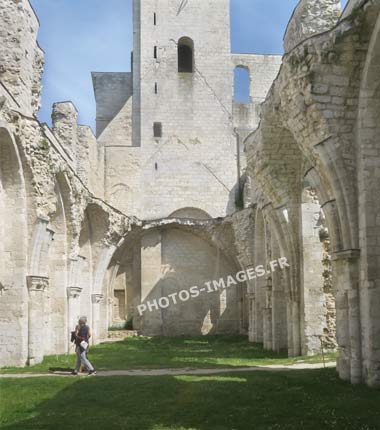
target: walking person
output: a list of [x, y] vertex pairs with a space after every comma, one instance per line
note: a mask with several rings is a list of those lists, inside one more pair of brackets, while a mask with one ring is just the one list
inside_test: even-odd
[[77, 358], [75, 370], [71, 374], [78, 375], [82, 363], [87, 369], [89, 375], [93, 375], [97, 373], [94, 368], [90, 362], [87, 357], [87, 353], [89, 349], [89, 340], [91, 336], [90, 328], [87, 325], [87, 317], [81, 317], [79, 320], [72, 337], [75, 342], [76, 347], [75, 351], [76, 351]]

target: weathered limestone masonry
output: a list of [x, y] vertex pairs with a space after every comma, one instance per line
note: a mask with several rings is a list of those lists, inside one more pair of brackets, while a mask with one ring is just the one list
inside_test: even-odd
[[[135, 34], [132, 73], [92, 73], [97, 109], [97, 139], [89, 128], [78, 124], [78, 111], [70, 101], [53, 104], [52, 129], [35, 118], [40, 102], [43, 54], [36, 41], [38, 22], [28, 0], [0, 0], [0, 366], [39, 363], [45, 354], [69, 352], [70, 332], [80, 314], [86, 314], [93, 331], [93, 343], [107, 339], [111, 325], [152, 335], [247, 333], [250, 341], [262, 343], [267, 350], [287, 350], [290, 356], [318, 353], [323, 349], [339, 348], [338, 372], [344, 380], [380, 385], [380, 120], [380, 0], [351, 0], [341, 15], [338, 0], [301, 0], [285, 32], [285, 57], [230, 53], [229, 0], [193, 0], [185, 2], [153, 0], [133, 1]], [[139, 316], [137, 308], [193, 286], [275, 261], [286, 256], [290, 266], [238, 285], [163, 309], [153, 306], [152, 311]], [[242, 66], [251, 73], [250, 102], [238, 104], [233, 97], [233, 69]]]
[[40, 104], [41, 85], [40, 81], [43, 64], [43, 53], [36, 43], [38, 21], [27, 0], [2, 0], [0, 11], [0, 260], [0, 365], [21, 365], [37, 363], [47, 354], [68, 352], [69, 348], [69, 331], [73, 329], [79, 314], [87, 314], [95, 332], [95, 342], [99, 341], [99, 333], [108, 329], [107, 323], [99, 318], [100, 301], [103, 295], [99, 262], [103, 253], [115, 247], [118, 241], [130, 227], [130, 220], [100, 199], [103, 194], [103, 176], [96, 173], [103, 170], [102, 150], [89, 128], [78, 125], [75, 107], [70, 102], [55, 104], [53, 115], [53, 134], [46, 125], [40, 124], [35, 116]]
[[[207, 220], [232, 214], [241, 203], [240, 179], [245, 163], [243, 144], [245, 137], [257, 127], [260, 107], [279, 69], [281, 57], [272, 55], [232, 54], [230, 46], [230, 0], [193, 0], [189, 2], [146, 0], [133, 2], [134, 24], [134, 41], [132, 73], [92, 73], [97, 107], [97, 129], [98, 141], [105, 151], [105, 199], [125, 213], [147, 221], [167, 218]], [[140, 302], [147, 303], [189, 287], [236, 272], [238, 268], [233, 242], [229, 245], [233, 257], [229, 258], [213, 240], [201, 238], [180, 226], [145, 230], [140, 238], [126, 240], [122, 249], [113, 257], [109, 277], [109, 294], [114, 297], [108, 309], [115, 326], [130, 325], [146, 334], [164, 334], [237, 333], [246, 329], [240, 318], [246, 306], [245, 292], [238, 288], [231, 292], [218, 294], [180, 306], [148, 313], [141, 318], [136, 313], [136, 307]], [[251, 79], [249, 103], [238, 103], [233, 100], [233, 72], [236, 67], [242, 67], [249, 71]]]
[[[53, 128], [38, 122], [36, 115], [40, 102], [43, 54], [36, 41], [38, 21], [28, 1], [2, 0], [0, 4], [1, 43], [0, 58], [0, 214], [1, 219], [0, 238], [0, 365], [22, 365], [39, 363], [45, 354], [64, 353], [70, 351], [69, 335], [79, 315], [86, 314], [92, 327], [94, 344], [107, 337], [107, 330], [114, 322], [121, 324], [131, 317], [135, 319], [131, 323], [147, 333], [162, 334], [237, 332], [245, 329], [242, 323], [244, 311], [244, 286], [235, 290], [213, 294], [203, 301], [199, 300], [187, 308], [179, 307], [155, 314], [145, 321], [136, 317], [136, 306], [142, 301], [224, 275], [235, 273], [238, 265], [233, 246], [215, 238], [213, 233], [197, 233], [215, 222], [205, 210], [195, 207], [195, 191], [200, 196], [201, 182], [193, 188], [191, 199], [183, 199], [172, 208], [174, 223], [141, 227], [142, 223], [133, 216], [133, 205], [125, 205], [123, 191], [119, 199], [110, 199], [108, 181], [112, 179], [110, 154], [104, 146], [105, 139], [96, 140], [89, 128], [78, 124], [76, 107], [70, 102], [55, 103], [52, 114]], [[112, 134], [115, 144], [127, 141], [131, 124], [123, 120], [129, 117], [129, 104], [112, 94], [110, 98], [116, 107], [103, 111], [103, 128], [119, 107], [123, 112], [118, 119], [112, 119], [110, 126], [119, 131]], [[220, 199], [219, 208], [213, 215], [223, 215], [235, 197], [232, 190], [238, 178], [233, 150], [227, 157], [231, 171], [228, 198]], [[233, 129], [222, 126], [228, 131], [216, 153], [221, 155], [226, 148], [235, 148]], [[213, 171], [202, 168], [205, 185], [211, 177], [215, 187], [224, 188]], [[130, 76], [111, 76], [128, 91], [131, 84]], [[128, 212], [128, 217], [104, 201], [104, 196]], [[134, 183], [132, 169], [127, 183], [136, 192], [142, 183]], [[166, 178], [163, 196], [176, 195]], [[211, 87], [207, 96], [217, 106], [221, 106]], [[182, 218], [191, 218], [194, 232], [181, 222]], [[205, 201], [209, 212], [213, 211], [210, 194]], [[220, 160], [217, 164], [219, 178], [225, 172]], [[123, 146], [115, 157], [123, 161]], [[196, 165], [199, 154], [196, 150], [192, 163]], [[119, 175], [123, 173], [115, 162], [114, 170]], [[230, 66], [230, 57], [226, 55], [223, 60]], [[104, 77], [94, 75], [95, 84]], [[191, 177], [187, 173], [183, 179], [190, 182]], [[223, 107], [222, 116], [227, 118]], [[204, 125], [199, 129], [205, 133]]]
[[[316, 266], [317, 238], [311, 230], [320, 227], [325, 251], [327, 236], [331, 255], [333, 288], [336, 301], [336, 326], [339, 351], [338, 369], [341, 378], [356, 383], [363, 381], [372, 386], [380, 384], [380, 148], [379, 144], [380, 82], [380, 2], [376, 0], [351, 1], [341, 19], [337, 19], [337, 1], [305, 1], [300, 2], [285, 36], [285, 54], [280, 72], [263, 106], [260, 127], [248, 138], [246, 146], [251, 200], [263, 215], [283, 254], [288, 256], [292, 264], [284, 286], [287, 297], [288, 349], [297, 355], [307, 345], [315, 345], [324, 331], [332, 329], [330, 316], [325, 327], [315, 311], [318, 307], [331, 315], [331, 299], [326, 283], [330, 277], [328, 266], [323, 287], [316, 275], [321, 269]], [[331, 259], [324, 253], [324, 266]], [[314, 311], [308, 314], [308, 308], [312, 306]]]
[[[237, 150], [235, 128], [255, 129], [258, 122], [258, 106], [264, 99], [278, 71], [281, 57], [249, 54], [231, 54], [229, 0], [193, 1], [180, 10], [178, 1], [161, 2], [156, 0], [134, 1], [134, 45], [132, 73], [93, 73], [94, 88], [97, 105], [97, 135], [105, 150], [106, 199], [126, 213], [132, 213], [142, 219], [166, 218], [179, 209], [191, 207], [201, 210], [213, 217], [224, 216], [235, 211], [237, 168], [236, 162]], [[251, 74], [251, 103], [238, 104], [232, 101], [234, 67], [245, 67]], [[190, 52], [190, 72], [178, 71], [178, 52], [184, 45]], [[154, 135], [154, 123], [161, 129], [161, 133]]]

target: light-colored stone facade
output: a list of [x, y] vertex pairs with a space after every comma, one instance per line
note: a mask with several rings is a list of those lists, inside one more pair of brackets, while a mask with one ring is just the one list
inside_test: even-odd
[[[185, 2], [155, 0], [134, 1], [134, 47], [132, 72], [92, 74], [97, 110], [96, 138], [90, 128], [78, 124], [76, 107], [69, 101], [54, 104], [52, 129], [35, 118], [40, 102], [43, 55], [36, 41], [39, 22], [27, 0], [0, 0], [0, 366], [40, 363], [44, 355], [70, 352], [70, 333], [80, 315], [86, 314], [93, 331], [93, 344], [108, 339], [108, 328], [115, 326], [151, 335], [246, 333], [252, 342], [261, 342], [267, 350], [287, 350], [290, 356], [318, 353], [323, 349], [339, 348], [338, 371], [343, 380], [380, 385], [380, 225], [379, 126], [380, 2], [376, 0], [351, 0], [341, 16], [338, 0], [301, 0], [292, 17], [284, 38], [285, 57], [230, 53], [229, 0], [192, 0]], [[137, 306], [205, 282], [268, 263], [285, 256], [291, 266], [245, 283], [139, 316]], [[250, 71], [250, 103], [237, 103], [233, 97], [233, 73], [236, 66]], [[177, 68], [182, 45], [193, 50], [192, 63], [186, 72]]]
[[107, 322], [99, 317], [102, 293], [102, 273], [95, 277], [103, 251], [112, 249], [131, 225], [131, 219], [117, 211], [102, 200], [104, 192], [103, 157], [102, 150], [88, 127], [78, 125], [76, 108], [69, 102], [55, 104], [53, 111], [53, 131], [38, 121], [36, 115], [40, 102], [43, 54], [36, 42], [38, 21], [28, 1], [3, 0], [0, 5], [0, 190], [0, 361], [1, 365], [21, 365], [38, 363], [47, 354], [64, 353], [70, 350], [69, 333], [80, 314], [86, 314], [96, 333], [94, 341], [99, 341], [99, 333], [108, 331]]
[[[249, 182], [249, 200], [257, 203], [257, 209], [268, 222], [282, 253], [288, 256], [292, 266], [284, 288], [287, 299], [288, 349], [296, 354], [316, 344], [317, 338], [335, 326], [331, 319], [331, 282], [336, 303], [336, 331], [339, 350], [338, 369], [341, 378], [356, 383], [364, 381], [371, 385], [380, 384], [380, 306], [379, 237], [380, 167], [378, 130], [379, 124], [379, 75], [380, 37], [379, 1], [351, 1], [340, 19], [337, 14], [337, 1], [321, 1], [303, 0], [297, 7], [285, 36], [285, 54], [279, 75], [263, 105], [260, 126], [247, 140], [246, 148]], [[311, 230], [319, 224], [322, 228], [323, 243], [328, 236], [328, 254], [324, 258], [324, 285], [322, 289], [316, 276], [320, 274], [319, 262], [314, 260], [319, 252]], [[320, 318], [322, 309], [327, 316], [326, 321]], [[311, 201], [308, 195], [311, 189], [314, 197]], [[314, 308], [309, 316], [307, 310], [310, 306]]]
[[[98, 143], [104, 148], [105, 200], [128, 215], [134, 215], [145, 221], [169, 218], [211, 219], [233, 214], [240, 197], [239, 178], [245, 165], [243, 139], [258, 126], [260, 108], [278, 72], [281, 56], [245, 54], [232, 54], [230, 47], [230, 29], [229, 0], [192, 1], [180, 9], [177, 1], [134, 1], [134, 44], [132, 73], [93, 73], [94, 92], [97, 103], [97, 127]], [[161, 228], [145, 234], [135, 242], [126, 241], [122, 250], [111, 261], [114, 273], [110, 278], [111, 288], [119, 299], [127, 301], [127, 319], [133, 318], [133, 326], [146, 334], [164, 334], [237, 333], [241, 330], [240, 309], [241, 299], [245, 303], [244, 293], [236, 289], [225, 298], [220, 293], [189, 304], [151, 313], [140, 320], [135, 313], [137, 303], [157, 299], [168, 292], [178, 291], [237, 271], [238, 263], [232, 250], [232, 262], [213, 243], [177, 228]], [[249, 71], [252, 81], [250, 103], [238, 104], [233, 99], [234, 67], [244, 67]], [[178, 72], [178, 48], [185, 38], [193, 47], [192, 69], [190, 73]], [[161, 137], [154, 137], [154, 124], [158, 121], [162, 125]], [[120, 325], [118, 306], [113, 308], [117, 316], [114, 325]]]

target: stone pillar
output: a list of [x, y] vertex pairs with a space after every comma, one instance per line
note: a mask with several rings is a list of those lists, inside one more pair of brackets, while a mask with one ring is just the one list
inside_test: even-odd
[[272, 329], [273, 333], [272, 346], [273, 351], [279, 352], [282, 350], [287, 348], [287, 339], [286, 306], [286, 300], [284, 290], [283, 279], [283, 275], [281, 271], [276, 271], [272, 273]]
[[360, 314], [359, 291], [359, 259], [360, 253], [357, 249], [339, 252], [334, 254], [332, 258], [333, 279], [336, 299], [337, 337], [339, 352], [339, 356], [337, 365], [339, 374], [341, 378], [352, 383], [358, 383], [362, 382], [361, 333]]
[[263, 303], [265, 299], [263, 291], [265, 287], [261, 284], [266, 281], [261, 278], [259, 279], [256, 279], [255, 298], [255, 309], [254, 313], [255, 317], [255, 342], [263, 343], [264, 333], [263, 335], [264, 329], [263, 325], [264, 319], [264, 308], [265, 304]]
[[141, 242], [137, 240], [133, 246], [132, 267], [132, 277], [133, 299], [133, 328], [136, 330], [141, 330], [142, 319], [139, 314], [137, 310], [137, 306], [141, 303]]
[[[120, 267], [120, 263], [116, 261], [112, 268], [108, 271], [107, 276], [107, 298], [106, 302], [107, 314], [108, 327], [113, 326], [118, 319], [118, 303], [115, 297], [115, 290], [114, 292], [115, 282], [118, 271]], [[97, 295], [93, 294], [93, 299]], [[100, 332], [97, 333], [99, 336]]]
[[[272, 312], [272, 350], [278, 352], [287, 348], [287, 334], [286, 309], [285, 286], [285, 270], [289, 271], [288, 267], [287, 269], [273, 271], [271, 275], [272, 285], [272, 298], [271, 302]], [[279, 244], [276, 237], [273, 233], [271, 236], [272, 258], [274, 260], [282, 257]]]
[[253, 293], [248, 293], [247, 296], [249, 313], [248, 318], [248, 338], [249, 342], [255, 342], [255, 294]]
[[[335, 299], [336, 301], [336, 333], [339, 353], [337, 361], [337, 368], [340, 378], [346, 381], [350, 381], [350, 357], [349, 338], [348, 315], [348, 301], [347, 292], [342, 289], [338, 289], [336, 285]], [[333, 271], [340, 271], [340, 267], [334, 270], [334, 266], [341, 265], [333, 263]]]
[[286, 308], [287, 316], [287, 338], [288, 350], [288, 354], [289, 358], [294, 356], [293, 343], [293, 322], [292, 309], [293, 311], [292, 302], [288, 299]]
[[272, 350], [273, 335], [272, 330], [272, 309], [270, 308], [265, 308], [263, 312], [264, 320], [264, 341], [263, 345], [265, 350]]
[[[350, 366], [351, 376], [351, 384], [358, 384], [362, 383], [362, 362], [361, 339], [361, 332], [360, 309], [359, 292], [358, 288], [353, 288], [348, 291], [349, 317], [350, 344], [351, 352], [351, 362]], [[359, 268], [358, 261], [356, 261], [357, 273], [353, 275], [359, 277]]]
[[[248, 333], [248, 304], [246, 295], [247, 293], [247, 289], [246, 285], [241, 285], [238, 287], [239, 297], [239, 326], [239, 334], [243, 335]], [[220, 303], [224, 305], [220, 307], [220, 316], [226, 311], [227, 307], [227, 294], [225, 290], [224, 292], [220, 294]], [[223, 297], [223, 303], [221, 302]]]
[[268, 285], [266, 293], [266, 303], [263, 315], [264, 328], [263, 333], [264, 331], [264, 340], [263, 344], [265, 350], [272, 350], [273, 335], [272, 316], [272, 288], [271, 281], [272, 280], [268, 279]]
[[321, 339], [324, 333], [325, 322], [325, 318], [320, 318], [326, 314], [325, 305], [325, 299], [323, 285], [323, 250], [319, 235], [321, 210], [320, 204], [312, 200], [314, 195], [312, 190], [305, 190], [304, 195], [309, 201], [302, 204], [302, 250], [303, 260], [301, 290], [301, 303], [304, 310], [301, 323], [302, 331], [302, 355], [315, 354], [321, 352]]
[[28, 365], [34, 365], [42, 361], [44, 352], [44, 348], [42, 344], [44, 340], [44, 311], [45, 313], [44, 304], [44, 293], [48, 286], [49, 281], [47, 277], [39, 276], [27, 276], [27, 284], [29, 293], [28, 310]]
[[294, 356], [298, 356], [301, 355], [301, 349], [300, 316], [300, 305], [298, 302], [294, 301], [292, 303], [292, 314], [293, 322], [292, 320], [293, 330], [293, 352]]
[[288, 353], [289, 357], [295, 357], [300, 355], [301, 353], [300, 325], [300, 309], [299, 303], [293, 300], [287, 301], [287, 311], [288, 333]]
[[101, 294], [92, 294], [91, 298], [92, 302], [92, 319], [93, 323], [92, 330], [92, 336], [91, 343], [93, 344], [98, 343], [100, 335], [100, 307], [102, 300], [104, 296]]
[[70, 341], [71, 337], [71, 333], [75, 328], [77, 326], [80, 315], [80, 294], [83, 288], [79, 287], [68, 287], [67, 290], [68, 304], [67, 309], [68, 307], [68, 340], [69, 350], [73, 347]]

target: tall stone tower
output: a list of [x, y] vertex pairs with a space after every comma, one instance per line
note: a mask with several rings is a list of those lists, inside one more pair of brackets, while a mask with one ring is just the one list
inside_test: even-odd
[[214, 217], [223, 216], [234, 209], [234, 187], [237, 179], [236, 164], [236, 146], [233, 134], [232, 113], [232, 72], [230, 52], [230, 23], [229, 0], [151, 0], [145, 1], [134, 0], [133, 113], [133, 145], [140, 145], [143, 159], [143, 203], [141, 209], [143, 218], [165, 217], [183, 208], [194, 208], [202, 210]]
[[[229, 0], [133, 0], [134, 26], [134, 44], [132, 74], [132, 102], [131, 127], [125, 132], [120, 145], [129, 147], [106, 153], [106, 161], [113, 172], [107, 175], [109, 200], [116, 206], [143, 219], [154, 219], [167, 217], [179, 210], [189, 209], [189, 216], [195, 208], [213, 217], [223, 216], [233, 211], [235, 206], [235, 188], [237, 180], [236, 141], [233, 133], [232, 102], [233, 69], [231, 64]], [[105, 145], [114, 144], [115, 135], [120, 136], [120, 130], [107, 130]], [[125, 92], [127, 79], [126, 74], [107, 74], [108, 86], [111, 78], [123, 82]], [[118, 169], [117, 165], [124, 156], [132, 162]], [[95, 91], [102, 81], [103, 77], [95, 73]], [[117, 186], [116, 199], [112, 195], [112, 189]], [[113, 91], [114, 97], [120, 97], [117, 91]], [[125, 184], [124, 195], [120, 184]], [[99, 106], [100, 96], [98, 90], [97, 101]], [[118, 178], [111, 179], [117, 173]]]
[[[97, 107], [97, 130], [98, 144], [104, 152], [105, 200], [128, 215], [134, 215], [143, 220], [158, 220], [164, 218], [206, 219], [220, 217], [234, 212], [237, 193], [239, 157], [236, 130], [242, 139], [256, 127], [259, 107], [278, 72], [280, 57], [230, 53], [230, 5], [228, 0], [133, 0], [134, 46], [132, 60], [132, 73], [92, 73]], [[197, 234], [179, 223], [162, 222], [144, 230], [140, 237], [128, 240], [114, 257], [110, 266], [114, 274], [110, 279], [109, 289], [114, 291], [114, 304], [119, 304], [119, 312], [111, 311], [116, 324], [122, 319], [133, 320], [133, 326], [146, 334], [187, 334], [239, 332], [244, 312], [244, 291], [237, 288], [194, 300], [188, 303], [148, 312], [141, 319], [136, 313], [137, 306], [196, 285], [234, 273], [238, 269], [235, 256], [227, 255], [211, 239]], [[233, 100], [233, 73], [235, 67], [242, 67], [255, 77], [255, 89], [250, 88], [248, 103], [238, 103]]]

